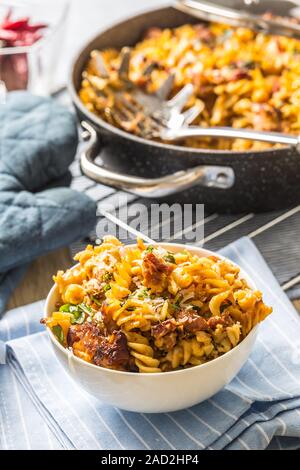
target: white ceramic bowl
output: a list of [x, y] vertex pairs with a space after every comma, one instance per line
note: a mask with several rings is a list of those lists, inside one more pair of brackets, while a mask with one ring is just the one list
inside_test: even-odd
[[[47, 329], [57, 358], [74, 380], [93, 396], [106, 403], [125, 410], [137, 412], [154, 413], [175, 411], [192, 406], [207, 399], [219, 391], [234, 378], [248, 358], [255, 342], [258, 328], [256, 326], [241, 343], [231, 350], [218, 358], [204, 364], [181, 370], [161, 373], [136, 373], [111, 370], [91, 364], [75, 356], [58, 342], [51, 330]], [[214, 252], [191, 246], [176, 244], [160, 243], [160, 245], [173, 252], [180, 251], [186, 249], [195, 254], [202, 256], [214, 255]], [[54, 284], [48, 295], [45, 304], [45, 317], [50, 316], [55, 309], [55, 303], [59, 300], [57, 288]], [[251, 287], [255, 287], [253, 282], [245, 272], [241, 269], [241, 277], [245, 278]]]

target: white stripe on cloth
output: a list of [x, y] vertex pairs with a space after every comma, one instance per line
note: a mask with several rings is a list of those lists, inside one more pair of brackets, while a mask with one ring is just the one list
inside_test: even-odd
[[28, 434], [28, 430], [24, 419], [24, 414], [22, 406], [22, 402], [21, 402], [18, 388], [16, 383], [16, 379], [13, 373], [12, 375], [13, 379], [13, 383], [16, 400], [17, 407], [19, 412], [21, 426], [22, 426], [24, 432], [24, 436], [27, 450], [30, 450], [31, 448]]
[[146, 420], [161, 437], [167, 444], [172, 450], [176, 450], [176, 449], [173, 445], [163, 434], [152, 422], [143, 412], [142, 414], [143, 418]]
[[[82, 390], [70, 377], [62, 366], [61, 367], [61, 371], [69, 382], [72, 383], [72, 386], [75, 387], [76, 391], [87, 403], [93, 410], [95, 413], [99, 418], [103, 426], [105, 427], [106, 431], [110, 433], [111, 435], [116, 441], [121, 449], [124, 449], [124, 447], [115, 434], [112, 430], [106, 423], [100, 414], [97, 409], [92, 403], [92, 402], [89, 398]], [[52, 348], [49, 348], [54, 358], [55, 359], [56, 359], [53, 351]], [[43, 337], [43, 341], [46, 342], [46, 340], [44, 336]], [[49, 346], [45, 343], [45, 347]]]
[[261, 346], [267, 350], [268, 354], [270, 354], [272, 357], [284, 371], [286, 373], [290, 376], [291, 379], [297, 383], [297, 385], [300, 385], [300, 380], [292, 373], [290, 371], [283, 363], [272, 351], [266, 344], [266, 342], [263, 342], [258, 335], [257, 341], [261, 344]]
[[165, 413], [181, 431], [188, 436], [190, 440], [191, 440], [198, 446], [203, 449], [205, 449], [205, 446], [187, 431], [170, 413]]
[[128, 421], [124, 416], [123, 412], [120, 409], [116, 408], [115, 409], [115, 410], [119, 415], [125, 424], [129, 429], [138, 439], [144, 445], [146, 449], [150, 450], [150, 449], [149, 445], [148, 445], [137, 431], [132, 427]]
[[[8, 448], [8, 445], [6, 437], [6, 434], [4, 426], [5, 421], [6, 419], [9, 423], [9, 417], [5, 417], [4, 414], [5, 411], [1, 405], [0, 410], [0, 414], [1, 418], [0, 425], [1, 437], [0, 442], [1, 446], [0, 449], [5, 450], [9, 449]], [[2, 391], [0, 389], [0, 403], [4, 403], [4, 399]]]
[[[91, 434], [89, 429], [88, 428], [74, 409], [72, 409], [69, 403], [65, 398], [59, 391], [50, 379], [49, 375], [45, 369], [43, 364], [40, 359], [37, 353], [30, 342], [26, 338], [28, 346], [32, 351], [33, 355], [34, 355], [37, 362], [40, 366], [40, 368], [43, 374], [44, 379], [46, 379], [46, 380], [55, 394], [67, 408], [71, 408], [71, 410], [74, 414], [79, 423], [80, 423], [85, 430], [87, 434], [91, 437], [96, 446], [97, 449], [101, 449], [101, 445], [100, 444], [95, 438], [93, 434]], [[86, 443], [81, 435], [81, 439], [82, 439], [85, 447]]]

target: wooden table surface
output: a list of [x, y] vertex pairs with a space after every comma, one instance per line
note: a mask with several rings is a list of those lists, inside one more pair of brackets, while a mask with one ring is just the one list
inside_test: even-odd
[[46, 297], [53, 283], [52, 276], [59, 270], [68, 268], [72, 263], [72, 259], [68, 248], [64, 248], [41, 257], [34, 261], [29, 268], [23, 280], [15, 290], [8, 304], [8, 309], [10, 309], [40, 300]]
[[[24, 305], [45, 298], [49, 290], [53, 283], [52, 276], [60, 269], [65, 269], [71, 266], [73, 262], [68, 248], [64, 248], [39, 258], [32, 263], [21, 284], [17, 287], [10, 300], [8, 306], [9, 309]], [[293, 302], [298, 312], [300, 313], [300, 299]]]

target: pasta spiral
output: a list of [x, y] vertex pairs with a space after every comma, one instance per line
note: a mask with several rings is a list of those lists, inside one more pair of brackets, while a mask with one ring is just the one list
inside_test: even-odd
[[109, 316], [116, 322], [117, 326], [127, 331], [138, 328], [142, 331], [149, 330], [150, 328], [150, 324], [149, 320], [142, 315], [137, 313], [134, 311], [126, 310], [130, 308], [126, 303], [122, 306], [118, 300], [108, 300], [103, 309], [104, 313]]
[[179, 366], [196, 365], [202, 364], [206, 359], [212, 352], [214, 348], [211, 337], [207, 333], [203, 332], [198, 332], [196, 338], [188, 339], [183, 339], [179, 341], [172, 351], [168, 352], [165, 358], [162, 359], [162, 363], [165, 364], [165, 369], [168, 362], [172, 369], [177, 369]]
[[223, 353], [228, 352], [233, 347], [237, 345], [240, 339], [240, 325], [237, 323], [229, 327], [224, 328], [224, 326], [219, 324], [215, 330], [213, 334], [213, 338], [217, 348], [218, 352]]
[[149, 345], [149, 341], [143, 336], [137, 333], [127, 333], [128, 346], [130, 350], [130, 354], [135, 358], [135, 363], [139, 370], [139, 372], [150, 373], [157, 372], [161, 372], [161, 369], [159, 367], [159, 360], [154, 358], [154, 353], [153, 348]]

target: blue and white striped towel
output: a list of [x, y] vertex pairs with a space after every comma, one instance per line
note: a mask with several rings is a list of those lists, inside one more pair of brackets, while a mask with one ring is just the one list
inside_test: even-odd
[[261, 326], [253, 353], [238, 375], [226, 388], [206, 402], [183, 411], [166, 414], [138, 414], [119, 410], [103, 404], [88, 395], [71, 380], [56, 360], [51, 349], [46, 333], [42, 332], [38, 321], [42, 314], [43, 302], [9, 311], [0, 322], [0, 340], [7, 342], [7, 364], [0, 366], [1, 393], [0, 397], [1, 413], [1, 444], [3, 448], [14, 449], [32, 448], [121, 449], [233, 449], [296, 448], [300, 446], [300, 322], [297, 314], [253, 243], [246, 237], [223, 249], [224, 254], [247, 270], [264, 294], [266, 302], [274, 306], [274, 312]]

